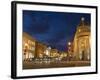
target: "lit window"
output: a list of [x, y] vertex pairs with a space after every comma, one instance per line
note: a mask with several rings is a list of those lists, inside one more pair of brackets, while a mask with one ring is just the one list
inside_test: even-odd
[[28, 44], [32, 43], [30, 42], [32, 41], [28, 40]]
[[32, 50], [35, 50], [35, 47], [32, 47]]
[[32, 45], [35, 45], [35, 42], [32, 42]]
[[81, 30], [82, 29], [79, 29], [79, 33]]
[[33, 46], [33, 41], [32, 44]]

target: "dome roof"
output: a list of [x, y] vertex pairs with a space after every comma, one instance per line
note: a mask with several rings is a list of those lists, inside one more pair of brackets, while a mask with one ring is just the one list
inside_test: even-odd
[[88, 35], [86, 36], [90, 35], [90, 25], [86, 23], [84, 18], [81, 18], [81, 20], [77, 28], [76, 35], [78, 37], [82, 36], [80, 37], [84, 36]]
[[77, 28], [77, 31], [78, 33], [83, 32], [90, 32], [90, 26], [86, 21], [85, 23], [85, 19], [82, 17], [80, 22]]

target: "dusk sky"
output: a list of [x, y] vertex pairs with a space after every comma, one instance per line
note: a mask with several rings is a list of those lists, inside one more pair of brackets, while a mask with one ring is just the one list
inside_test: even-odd
[[23, 32], [25, 32], [32, 36], [34, 38], [38, 41], [46, 44], [47, 45], [51, 46], [52, 48], [56, 48], [61, 51], [66, 51], [67, 49], [67, 44], [69, 41], [73, 41], [74, 36], [76, 31], [77, 25], [80, 23], [81, 17], [84, 17], [86, 22], [90, 23], [91, 20], [90, 15], [91, 14], [75, 13], [69, 13], [65, 12], [67, 13], [61, 12], [54, 12], [38, 11], [34, 11], [24, 10], [23, 13]]

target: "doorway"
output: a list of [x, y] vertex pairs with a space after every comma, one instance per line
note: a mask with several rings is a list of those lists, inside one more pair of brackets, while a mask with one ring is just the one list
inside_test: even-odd
[[82, 57], [81, 60], [85, 60], [85, 51], [83, 49], [82, 53]]

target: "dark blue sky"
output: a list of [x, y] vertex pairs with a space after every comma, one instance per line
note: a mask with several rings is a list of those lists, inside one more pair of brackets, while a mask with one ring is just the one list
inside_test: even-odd
[[24, 10], [23, 13], [23, 32], [25, 32], [32, 36], [33, 37], [38, 41], [46, 44], [49, 45], [54, 48], [57, 48], [58, 50], [65, 51], [67, 50], [67, 44], [68, 42], [73, 40], [77, 26], [80, 23], [81, 17], [84, 17], [86, 22], [90, 23], [91, 17], [90, 17], [91, 15], [90, 14], [76, 13], [70, 13], [58, 12], [54, 12], [38, 11], [32, 11]]

